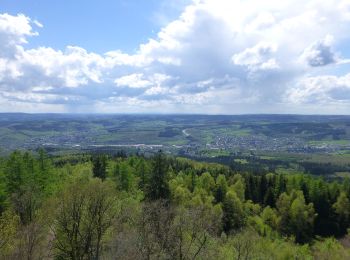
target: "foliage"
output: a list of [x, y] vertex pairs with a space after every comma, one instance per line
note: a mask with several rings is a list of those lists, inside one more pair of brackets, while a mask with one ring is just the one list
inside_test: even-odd
[[112, 225], [113, 220], [117, 210], [115, 206], [116, 200], [112, 186], [108, 183], [103, 183], [97, 178], [92, 180], [87, 180], [77, 181], [67, 186], [54, 203], [55, 210], [52, 223], [51, 228], [55, 236], [54, 247], [56, 256], [61, 259], [99, 259], [103, 245], [104, 239], [107, 232]]
[[256, 175], [249, 173], [231, 171], [228, 167], [217, 164], [197, 162], [188, 159], [168, 157], [160, 150], [155, 156], [126, 156], [108, 157], [102, 154], [94, 155], [51, 157], [42, 150], [35, 154], [24, 152], [14, 152], [9, 156], [0, 159], [0, 259], [43, 259], [53, 257], [57, 259], [262, 259], [347, 259], [350, 251], [335, 239], [346, 234], [350, 220], [350, 188], [349, 179], [343, 182], [331, 181], [300, 174], [278, 174], [272, 173]]
[[13, 211], [8, 210], [4, 212], [3, 213], [0, 218], [0, 257], [4, 257], [9, 250], [10, 252], [12, 248], [13, 250], [15, 238], [19, 225], [19, 216], [15, 215]]

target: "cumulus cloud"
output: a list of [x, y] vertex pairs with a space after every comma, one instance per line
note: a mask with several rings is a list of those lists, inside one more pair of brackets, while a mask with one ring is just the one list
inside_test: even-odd
[[[303, 104], [311, 103], [320, 104], [341, 102], [350, 106], [350, 100], [346, 99], [348, 88], [344, 81], [348, 82], [348, 75], [340, 76], [331, 76], [339, 69], [338, 75], [347, 62], [347, 58], [340, 58], [343, 50], [337, 46], [345, 46], [350, 41], [347, 31], [350, 25], [350, 6], [347, 0], [311, 0], [306, 4], [302, 0], [270, 1], [246, 0], [197, 0], [190, 3], [178, 18], [163, 27], [156, 36], [145, 43], [141, 43], [135, 53], [126, 53], [118, 49], [102, 54], [94, 53], [77, 46], [68, 46], [63, 50], [58, 50], [48, 47], [26, 48], [26, 43], [33, 37], [40, 37], [40, 23], [22, 14], [14, 15], [0, 13], [0, 100], [2, 104], [2, 110], [13, 110], [17, 107], [22, 110], [26, 106], [34, 111], [47, 105], [48, 109], [60, 111], [64, 108], [72, 110], [82, 107], [90, 112], [187, 112], [217, 113], [272, 112], [277, 113], [281, 111], [291, 112], [289, 104], [297, 105], [301, 108]], [[328, 68], [330, 64], [337, 64], [338, 68]], [[306, 62], [306, 67], [299, 59]]]
[[19, 15], [13, 16], [6, 13], [0, 15], [0, 53], [1, 57], [13, 57], [13, 56], [18, 48], [21, 48], [21, 44], [27, 43], [27, 36], [33, 36], [38, 34], [37, 32], [33, 31], [32, 27], [30, 23], [32, 22], [30, 18], [22, 14], [17, 14]]
[[319, 103], [326, 104], [329, 102], [350, 102], [350, 73], [340, 77], [336, 76], [326, 75], [321, 76], [307, 77], [300, 79], [295, 88], [289, 90], [289, 92], [287, 96], [290, 101], [297, 104], [300, 103]]
[[143, 79], [143, 74], [141, 73], [137, 73], [133, 74], [127, 75], [116, 79], [114, 82], [115, 82], [117, 86], [121, 87], [121, 86], [133, 88], [146, 88], [152, 85], [152, 84], [149, 80]]
[[306, 48], [303, 52], [301, 57], [307, 62], [309, 66], [315, 67], [328, 65], [334, 63], [338, 60], [335, 53], [332, 49], [332, 44], [334, 40], [333, 36], [329, 35], [327, 35], [324, 39], [320, 40], [317, 41], [310, 46]]
[[150, 76], [147, 78], [144, 77], [146, 76], [142, 73], [136, 73], [124, 76], [123, 76], [114, 80], [115, 84], [119, 87], [140, 88], [145, 88], [157, 86], [158, 87], [166, 81], [170, 79], [170, 77], [164, 74], [154, 74]]
[[264, 43], [262, 42], [251, 48], [247, 48], [242, 52], [233, 55], [232, 60], [234, 64], [238, 65], [247, 66], [250, 70], [263, 69], [261, 70], [270, 69], [275, 69], [279, 68], [277, 61], [273, 58], [271, 58], [277, 49], [276, 45], [271, 43]]

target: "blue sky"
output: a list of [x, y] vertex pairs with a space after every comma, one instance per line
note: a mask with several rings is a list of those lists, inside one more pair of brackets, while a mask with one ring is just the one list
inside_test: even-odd
[[85, 0], [64, 1], [60, 0], [38, 0], [34, 1], [12, 0], [1, 0], [1, 12], [15, 15], [19, 13], [22, 13], [33, 19], [38, 21], [45, 26], [40, 30], [40, 37], [35, 37], [30, 40], [28, 47], [48, 46], [58, 49], [63, 49], [68, 45], [77, 45], [94, 52], [103, 53], [117, 48], [127, 52], [135, 51], [140, 43], [145, 42], [151, 37], [156, 37], [157, 33], [165, 22], [161, 17], [169, 19], [175, 19], [179, 14], [183, 6], [184, 1], [175, 9], [173, 5], [168, 9], [166, 3], [159, 0], [125, 0], [121, 1], [109, 0], [101, 0], [97, 1]]
[[169, 113], [198, 113], [221, 114], [264, 113], [336, 114], [350, 114], [350, 0], [311, 0], [307, 2], [300, 0], [266, 0], [161, 0], [85, 1], [40, 0], [34, 1], [2, 0], [0, 7], [0, 112], [7, 112]]

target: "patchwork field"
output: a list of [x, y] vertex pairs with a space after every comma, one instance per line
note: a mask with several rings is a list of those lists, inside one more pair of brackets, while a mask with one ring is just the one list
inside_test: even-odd
[[[292, 170], [331, 175], [336, 177], [347, 175], [350, 161], [350, 116], [311, 116], [289, 115], [236, 115], [228, 116], [220, 115], [216, 116], [202, 115], [120, 115], [92, 114], [88, 115], [80, 114], [0, 114], [0, 154], [7, 154], [14, 149], [26, 149], [33, 150], [43, 147], [50, 153], [91, 151], [101, 150], [111, 152], [124, 151], [131, 152], [152, 153], [161, 149], [171, 154], [208, 160], [220, 160], [239, 168], [251, 171], [254, 167], [256, 161], [265, 166], [259, 169], [278, 171]], [[317, 167], [317, 164], [332, 165], [328, 167]]]

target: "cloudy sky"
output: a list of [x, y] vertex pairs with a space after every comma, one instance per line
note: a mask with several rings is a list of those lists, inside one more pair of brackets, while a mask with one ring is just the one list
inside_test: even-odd
[[350, 114], [350, 0], [148, 0], [104, 0], [46, 1], [2, 0], [0, 6], [0, 112], [165, 113], [243, 114], [247, 113]]

